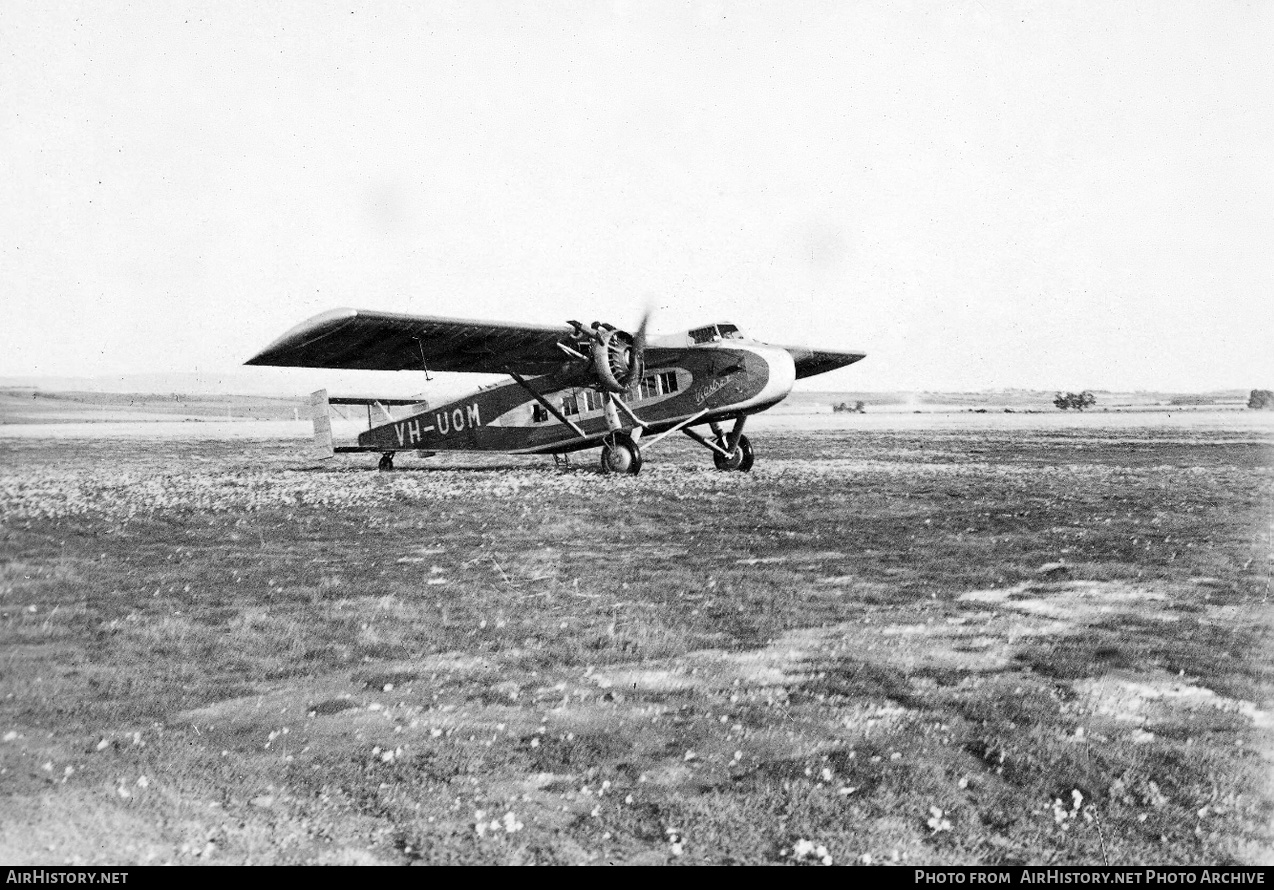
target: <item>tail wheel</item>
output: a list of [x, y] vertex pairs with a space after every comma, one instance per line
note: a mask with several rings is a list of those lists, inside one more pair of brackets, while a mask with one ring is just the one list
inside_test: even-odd
[[383, 472], [389, 471], [393, 471], [393, 464], [394, 452], [383, 453], [378, 465], [378, 469]]
[[637, 475], [642, 468], [643, 460], [639, 445], [625, 432], [614, 432], [605, 437], [601, 455], [601, 469], [604, 474], [624, 474]]
[[754, 465], [754, 452], [747, 436], [741, 434], [733, 451], [729, 458], [714, 452], [714, 464], [718, 470], [748, 472]]

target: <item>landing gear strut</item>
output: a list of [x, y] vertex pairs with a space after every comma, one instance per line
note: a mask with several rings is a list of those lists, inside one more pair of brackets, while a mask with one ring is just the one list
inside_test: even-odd
[[628, 433], [621, 431], [613, 431], [605, 437], [601, 454], [601, 469], [604, 474], [626, 474], [636, 475], [640, 472], [643, 462], [640, 446]]
[[746, 416], [740, 416], [735, 421], [734, 427], [728, 435], [724, 432], [719, 424], [714, 421], [709, 424], [713, 435], [710, 439], [695, 431], [687, 428], [682, 430], [686, 435], [713, 452], [714, 464], [718, 470], [748, 472], [754, 465], [754, 453], [748, 437], [742, 433]]
[[[747, 436], [740, 433], [731, 453], [727, 456], [714, 452], [713, 456], [715, 465], [718, 470], [747, 472], [751, 470], [754, 462], [754, 452]], [[728, 447], [728, 442], [724, 444]]]
[[393, 464], [394, 452], [386, 452], [383, 453], [378, 465], [379, 471], [384, 472], [393, 471]]

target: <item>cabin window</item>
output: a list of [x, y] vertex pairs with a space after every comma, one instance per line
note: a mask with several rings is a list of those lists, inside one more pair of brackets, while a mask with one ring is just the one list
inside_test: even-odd
[[562, 403], [563, 413], [568, 416], [580, 413], [577, 399], [575, 395], [570, 395], [563, 398]]
[[645, 377], [640, 381], [637, 399], [642, 400], [677, 392], [679, 388], [675, 371], [668, 371]]
[[549, 418], [549, 413], [543, 405], [537, 403], [533, 405], [532, 414], [532, 419], [534, 423], [539, 423], [546, 422]]
[[591, 389], [584, 392], [585, 410], [589, 411], [600, 410], [603, 406], [603, 397], [601, 393]]
[[743, 339], [743, 335], [735, 325], [731, 324], [721, 324], [717, 326], [721, 337], [724, 339]]

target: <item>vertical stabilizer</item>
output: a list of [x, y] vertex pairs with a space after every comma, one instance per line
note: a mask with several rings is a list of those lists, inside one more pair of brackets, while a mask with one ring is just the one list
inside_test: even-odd
[[323, 389], [312, 393], [310, 400], [311, 412], [314, 429], [314, 439], [311, 455], [313, 459], [329, 459], [335, 456], [327, 390]]

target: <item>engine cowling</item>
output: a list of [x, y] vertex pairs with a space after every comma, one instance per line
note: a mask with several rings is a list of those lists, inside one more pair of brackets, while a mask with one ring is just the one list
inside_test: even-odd
[[595, 330], [591, 346], [592, 367], [603, 390], [615, 393], [622, 393], [635, 386], [644, 373], [644, 360], [633, 336], [625, 331], [599, 326]]

